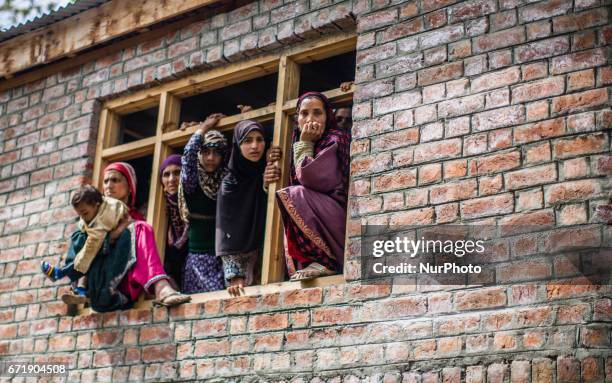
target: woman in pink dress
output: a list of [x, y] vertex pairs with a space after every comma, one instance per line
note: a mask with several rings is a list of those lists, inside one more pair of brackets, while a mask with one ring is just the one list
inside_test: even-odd
[[169, 282], [169, 278], [163, 267], [157, 249], [153, 227], [144, 221], [144, 217], [135, 209], [136, 183], [136, 175], [132, 166], [124, 162], [117, 162], [109, 165], [104, 169], [103, 190], [104, 195], [118, 199], [127, 204], [130, 209], [130, 215], [135, 221], [133, 226], [136, 256], [135, 263], [127, 271], [119, 283], [118, 290], [125, 295], [132, 301], [136, 300], [143, 291], [155, 295], [154, 304], [169, 307], [190, 301], [191, 297], [180, 293], [173, 288]]

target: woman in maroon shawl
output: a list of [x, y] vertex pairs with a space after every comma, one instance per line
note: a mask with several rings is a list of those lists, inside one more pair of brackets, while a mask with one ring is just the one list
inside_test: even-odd
[[292, 280], [306, 280], [341, 272], [343, 265], [344, 242], [346, 222], [346, 212], [349, 170], [349, 156], [350, 134], [347, 130], [341, 129], [337, 126], [329, 100], [322, 93], [310, 92], [301, 96], [297, 105], [297, 125], [293, 132], [293, 152], [291, 168], [291, 186], [277, 191], [277, 199], [279, 203], [285, 230], [285, 255], [289, 274]]

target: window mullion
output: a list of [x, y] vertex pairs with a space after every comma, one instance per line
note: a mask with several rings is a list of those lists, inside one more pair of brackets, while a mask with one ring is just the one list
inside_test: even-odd
[[283, 111], [283, 106], [286, 101], [293, 99], [298, 96], [300, 76], [300, 66], [287, 56], [282, 56], [280, 62], [274, 125], [274, 133], [272, 143], [281, 147], [283, 155], [280, 166], [282, 174], [280, 182], [270, 184], [268, 191], [267, 214], [265, 233], [265, 241], [263, 253], [262, 272], [262, 284], [265, 284], [282, 281], [284, 272], [283, 239], [282, 223], [280, 213], [275, 200], [275, 191], [288, 184], [289, 163], [288, 158], [291, 152], [291, 116]]
[[162, 141], [163, 132], [167, 130], [171, 127], [176, 127], [178, 123], [180, 112], [180, 100], [176, 96], [164, 91], [161, 95], [156, 133], [151, 176], [151, 185], [149, 193], [147, 215], [147, 222], [153, 226], [158, 250], [163, 263], [167, 231], [167, 224], [166, 211], [163, 198], [164, 196], [163, 189], [158, 176], [161, 163], [171, 152], [171, 148]]

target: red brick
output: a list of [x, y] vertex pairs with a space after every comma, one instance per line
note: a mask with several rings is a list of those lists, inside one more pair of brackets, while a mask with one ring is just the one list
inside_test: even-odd
[[552, 383], [554, 378], [554, 372], [553, 363], [550, 359], [544, 358], [540, 358], [532, 360], [532, 383]]
[[471, 96], [449, 100], [442, 102], [438, 105], [438, 114], [439, 118], [453, 117], [473, 113], [484, 109], [484, 99], [483, 95], [474, 95]]
[[520, 71], [519, 67], [512, 67], [510, 68], [485, 74], [471, 80], [471, 90], [473, 93], [505, 86], [513, 84], [518, 82], [520, 78]]
[[584, 30], [597, 25], [605, 25], [608, 21], [608, 17], [606, 8], [599, 8], [595, 9], [589, 10], [580, 13], [567, 15], [556, 17], [553, 20], [553, 29], [556, 34]]
[[549, 142], [540, 143], [526, 147], [525, 149], [524, 162], [526, 165], [530, 165], [538, 163], [546, 162], [550, 161], [551, 157], [551, 151]]
[[358, 27], [358, 31], [361, 32], [367, 31], [390, 25], [395, 23], [398, 17], [397, 9], [392, 8], [370, 14], [370, 15], [363, 17], [359, 19]]
[[485, 381], [484, 378], [484, 370], [483, 366], [467, 366], [466, 369], [465, 379], [466, 383], [482, 383]]
[[473, 199], [465, 201], [461, 203], [461, 211], [463, 219], [468, 219], [484, 217], [500, 214], [506, 214], [512, 212], [514, 205], [514, 199], [512, 194], [504, 194], [495, 196]]
[[175, 360], [176, 356], [176, 345], [172, 344], [168, 344], [164, 345], [158, 345], [144, 346], [142, 349], [142, 358], [143, 362], [156, 362], [171, 361]]
[[311, 289], [297, 290], [289, 292], [282, 293], [282, 298], [284, 305], [288, 305], [291, 306], [295, 305], [297, 306], [312, 305], [321, 303], [322, 297], [322, 289], [318, 288]]
[[417, 180], [417, 169], [402, 169], [379, 176], [372, 179], [372, 192], [390, 191], [400, 189], [404, 189], [409, 187], [416, 186]]
[[558, 324], [568, 324], [583, 323], [587, 321], [590, 307], [588, 304], [575, 304], [577, 305], [565, 306], [560, 306], [557, 313], [556, 322]]
[[588, 88], [592, 88], [595, 84], [594, 71], [591, 69], [569, 74], [567, 82], [568, 82], [568, 92], [578, 90], [580, 90]]
[[565, 36], [561, 36], [539, 41], [519, 46], [520, 47], [515, 48], [515, 61], [519, 63], [541, 59], [559, 55], [567, 52], [570, 48], [569, 39]]
[[605, 65], [607, 61], [606, 51], [602, 48], [570, 54], [553, 58], [551, 61], [551, 74], [560, 74], [579, 70], [599, 66]]
[[115, 366], [121, 364], [123, 360], [123, 351], [107, 350], [103, 350], [101, 351], [96, 351], [94, 355], [93, 362], [93, 367], [100, 367]]
[[507, 148], [512, 146], [512, 131], [511, 127], [506, 129], [502, 129], [491, 131], [488, 135], [489, 146], [489, 150], [498, 150]]
[[494, 363], [488, 366], [487, 373], [487, 383], [502, 383], [506, 381], [507, 369], [507, 365], [499, 363]]
[[512, 190], [553, 182], [557, 180], [557, 172], [554, 164], [550, 164], [548, 165], [544, 165], [528, 168], [507, 173], [504, 175], [506, 188]]
[[523, 346], [527, 349], [539, 349], [544, 345], [545, 341], [545, 336], [543, 332], [538, 330], [534, 331], [525, 331], [523, 338]]
[[515, 10], [508, 10], [508, 11], [496, 13], [490, 16], [490, 27], [491, 31], [496, 31], [509, 28], [517, 24], [517, 15]]
[[283, 341], [283, 334], [265, 334], [263, 335], [259, 335], [255, 337], [254, 342], [253, 351], [257, 352], [274, 351], [278, 351], [281, 349]]
[[515, 335], [507, 333], [501, 333], [497, 332], [494, 336], [493, 343], [494, 349], [499, 350], [511, 350], [516, 348], [516, 339]]
[[461, 39], [464, 35], [464, 28], [462, 24], [457, 24], [437, 29], [433, 31], [422, 34], [419, 37], [419, 41], [420, 45], [423, 50], [437, 46], [444, 45]]
[[470, 175], [480, 175], [505, 171], [507, 170], [516, 168], [520, 166], [520, 160], [521, 156], [519, 151], [513, 151], [511, 152], [503, 153], [480, 157], [470, 160]]
[[434, 29], [439, 28], [447, 24], [447, 11], [444, 9], [427, 14], [424, 16], [426, 25], [426, 29]]
[[450, 23], [455, 23], [466, 20], [484, 16], [494, 12], [497, 10], [496, 2], [491, 0], [470, 0], [449, 8]]
[[596, 45], [596, 35], [595, 31], [588, 31], [581, 33], [575, 34], [572, 41], [572, 51], [586, 50], [592, 48]]
[[516, 125], [525, 121], [525, 110], [523, 105], [516, 105], [483, 112], [475, 114], [472, 118], [472, 126], [475, 131], [483, 131], [508, 126]]
[[430, 200], [432, 204], [437, 204], [467, 199], [477, 196], [477, 182], [475, 179], [471, 179], [450, 184], [446, 183], [442, 185], [432, 187], [430, 193]]
[[458, 354], [461, 350], [462, 345], [462, 341], [460, 337], [453, 337], [449, 338], [443, 338], [438, 340], [437, 351], [439, 353], [446, 356], [447, 355]]
[[419, 17], [419, 18], [409, 20], [399, 23], [395, 24], [384, 31], [380, 34], [380, 42], [383, 43], [412, 35], [420, 32], [424, 30], [423, 19]]
[[70, 351], [75, 349], [75, 343], [76, 339], [74, 335], [63, 335], [57, 334], [49, 338], [48, 350], [52, 352], [65, 351]]
[[455, 293], [455, 308], [460, 311], [490, 308], [504, 306], [506, 303], [506, 296], [505, 289], [500, 287], [494, 287], [492, 288], [484, 288], [471, 291], [463, 291]]
[[584, 205], [581, 204], [577, 205], [565, 205], [558, 214], [558, 224], [564, 226], [569, 225], [582, 224], [587, 222], [587, 210]]
[[557, 76], [533, 82], [527, 84], [523, 84], [513, 87], [512, 92], [512, 103], [521, 103], [554, 96], [559, 95], [564, 93], [565, 84], [563, 76]]
[[456, 62], [453, 62], [436, 67], [425, 69], [418, 72], [418, 84], [423, 86], [446, 81], [458, 78], [462, 76], [463, 70], [463, 63], [460, 61]]
[[595, 179], [591, 179], [589, 180], [585, 180], [565, 182], [549, 186], [545, 190], [545, 200], [548, 205], [573, 201], [581, 201], [598, 195], [601, 191], [601, 184]]
[[531, 366], [529, 361], [514, 360], [511, 364], [511, 383], [531, 383]]
[[517, 144], [526, 143], [552, 137], [563, 135], [565, 132], [565, 120], [561, 117], [556, 119], [548, 120], [533, 124], [516, 127], [514, 131], [514, 140]]
[[107, 331], [97, 331], [92, 333], [91, 342], [91, 347], [96, 348], [111, 347], [116, 345], [122, 340], [123, 336], [120, 331], [114, 330]]
[[566, 179], [580, 178], [588, 175], [589, 171], [589, 168], [585, 158], [578, 158], [565, 161], [562, 163], [563, 169], [563, 178]]
[[594, 306], [593, 313], [593, 320], [598, 321], [609, 321], [612, 317], [612, 300], [608, 298], [603, 298], [605, 299], [600, 299], [596, 301]]
[[514, 28], [484, 35], [476, 37], [473, 41], [473, 49], [474, 53], [480, 53], [498, 49], [519, 44], [525, 41], [525, 34], [523, 25]]
[[[405, 129], [395, 132], [381, 135], [373, 138], [371, 145], [372, 151], [380, 151], [393, 149], [417, 143], [419, 138], [419, 128], [412, 128], [410, 129]], [[380, 156], [384, 156], [386, 154], [380, 154]]]
[[502, 191], [503, 185], [503, 180], [502, 175], [495, 175], [497, 176], [485, 177], [481, 177], [479, 180], [479, 196], [483, 196], [496, 194]]
[[488, 343], [489, 343], [488, 336], [484, 334], [478, 334], [480, 335], [468, 336], [466, 339], [466, 352], [480, 352], [485, 351], [489, 348]]
[[543, 62], [539, 62], [535, 63], [526, 64], [521, 66], [522, 76], [523, 81], [528, 81], [537, 79], [542, 78], [546, 76], [548, 72], [548, 66]]
[[169, 343], [172, 339], [173, 335], [173, 331], [169, 326], [165, 325], [159, 325], [157, 326], [142, 327], [140, 330], [139, 344], [144, 345], [144, 344], [159, 343]]
[[564, 14], [572, 8], [572, 0], [549, 0], [537, 4], [523, 7], [519, 9], [519, 21], [523, 23], [543, 19]]
[[417, 15], [419, 11], [418, 8], [417, 4], [414, 2], [407, 2], [409, 3], [403, 4], [400, 8], [400, 18], [408, 18]]
[[594, 134], [584, 135], [566, 139], [558, 139], [553, 142], [553, 150], [555, 158], [563, 159], [564, 158], [573, 157], [578, 155], [596, 153], [608, 150], [608, 135], [603, 133]]
[[578, 383], [580, 380], [580, 363], [574, 358], [570, 356], [562, 356], [557, 359], [557, 381], [560, 383]]
[[467, 173], [467, 160], [456, 160], [454, 161], [448, 161], [444, 163], [444, 179], [449, 179], [461, 177], [465, 176]]
[[312, 314], [312, 326], [325, 325], [335, 325], [345, 323], [350, 323], [352, 319], [353, 312], [351, 307], [322, 307], [314, 310]]
[[413, 225], [424, 225], [433, 223], [434, 215], [434, 208], [425, 208], [421, 209], [410, 210], [392, 214], [390, 217], [390, 225], [406, 226]]
[[414, 152], [414, 162], [418, 163], [446, 158], [454, 157], [461, 154], [461, 139], [457, 138], [458, 139], [452, 139], [428, 143], [421, 144], [415, 147]]
[[553, 98], [552, 103], [552, 113], [558, 114], [571, 113], [606, 104], [608, 101], [607, 89], [603, 88], [582, 92]]
[[425, 12], [429, 12], [455, 3], [459, 1], [460, 0], [432, 0], [430, 1], [426, 1], [428, 2], [422, 4], [424, 13]]
[[426, 165], [419, 168], [419, 185], [427, 184], [436, 182], [441, 180], [442, 174], [442, 164], [429, 164], [431, 165]]
[[598, 86], [600, 86], [612, 84], [612, 68], [608, 67], [600, 67], [602, 68], [598, 68], [597, 83]]
[[590, 356], [585, 358], [581, 362], [581, 382], [589, 383], [604, 382], [604, 375], [603, 364], [600, 358], [594, 356]]

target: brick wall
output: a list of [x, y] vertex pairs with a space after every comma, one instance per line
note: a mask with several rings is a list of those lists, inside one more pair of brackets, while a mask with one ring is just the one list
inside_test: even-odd
[[[360, 224], [473, 222], [482, 224], [539, 223], [558, 228], [559, 238], [578, 238], [585, 233], [605, 239], [610, 234], [592, 225], [610, 220], [609, 186], [611, 113], [607, 86], [612, 82], [608, 45], [612, 37], [608, 11], [602, 0], [502, 0], [454, 1], [450, 0], [329, 2], [313, 1], [256, 1], [161, 38], [116, 53], [74, 69], [0, 94], [0, 353], [3, 359], [51, 357], [71, 363], [70, 381], [101, 381], [199, 379], [226, 377], [275, 380], [348, 382], [367, 381], [431, 383], [471, 382], [609, 382], [612, 378], [610, 343], [611, 300], [608, 287], [517, 283], [494, 287], [430, 291], [421, 286], [359, 285]], [[39, 260], [65, 252], [65, 240], [74, 227], [74, 214], [68, 204], [69, 192], [91, 176], [100, 100], [176, 77], [343, 29], [354, 29], [353, 14], [357, 20], [358, 43], [352, 153], [350, 216], [345, 285], [189, 304], [175, 309], [136, 310], [71, 317], [58, 299], [66, 287], [47, 282], [38, 272]], [[514, 257], [516, 249], [507, 243], [504, 251]]]

